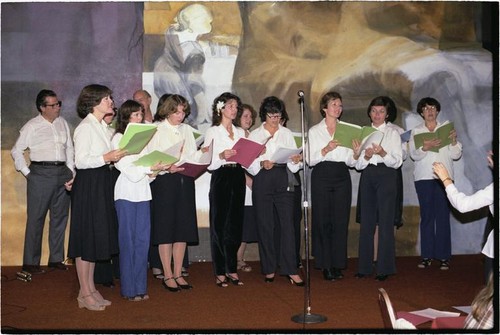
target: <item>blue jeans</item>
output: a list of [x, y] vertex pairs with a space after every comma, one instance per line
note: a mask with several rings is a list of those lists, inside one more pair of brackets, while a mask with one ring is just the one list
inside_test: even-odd
[[124, 200], [115, 200], [115, 206], [119, 222], [118, 236], [120, 251], [119, 257], [120, 269], [121, 295], [127, 297], [134, 297], [138, 295], [147, 293], [147, 277], [148, 255], [150, 243], [150, 201], [132, 202]]

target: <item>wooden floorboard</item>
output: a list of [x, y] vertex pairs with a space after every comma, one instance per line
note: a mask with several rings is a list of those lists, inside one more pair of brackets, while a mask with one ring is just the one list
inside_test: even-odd
[[[435, 262], [429, 269], [417, 269], [418, 257], [397, 257], [398, 274], [380, 283], [371, 278], [355, 279], [357, 259], [350, 259], [344, 279], [334, 282], [324, 281], [320, 270], [311, 269], [310, 304], [306, 304], [306, 289], [293, 286], [283, 277], [277, 277], [274, 283], [264, 283], [258, 262], [251, 262], [253, 272], [239, 274], [245, 284], [242, 288], [231, 285], [227, 288], [219, 288], [214, 283], [212, 264], [208, 262], [195, 263], [190, 266], [189, 282], [194, 286], [194, 290], [171, 293], [162, 288], [160, 281], [148, 274], [148, 292], [151, 298], [141, 302], [129, 302], [120, 297], [119, 280], [114, 288], [98, 287], [104, 297], [113, 302], [104, 312], [93, 312], [77, 308], [78, 283], [74, 265], [66, 273], [58, 270], [34, 276], [31, 282], [27, 283], [15, 279], [20, 267], [2, 267], [1, 296], [1, 325], [3, 333], [34, 333], [46, 332], [69, 333], [82, 332], [86, 333], [175, 332], [185, 333], [256, 332], [308, 332], [349, 333], [384, 332], [377, 298], [379, 286], [385, 288], [397, 310], [412, 311], [429, 307], [443, 310], [454, 311], [453, 306], [470, 305], [473, 298], [483, 285], [483, 268], [481, 255], [459, 255], [452, 258], [450, 270], [443, 272]], [[311, 306], [311, 313], [325, 316], [327, 321], [315, 324], [294, 323], [291, 316], [303, 314], [306, 305]]]

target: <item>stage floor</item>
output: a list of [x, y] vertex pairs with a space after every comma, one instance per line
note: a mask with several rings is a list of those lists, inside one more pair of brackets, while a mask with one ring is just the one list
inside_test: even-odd
[[16, 279], [16, 273], [21, 267], [2, 267], [1, 314], [2, 333], [59, 332], [99, 332], [238, 332], [266, 331], [270, 332], [325, 331], [348, 333], [384, 328], [378, 303], [378, 287], [386, 289], [397, 311], [412, 311], [429, 307], [442, 310], [456, 311], [451, 307], [469, 305], [483, 285], [483, 267], [481, 255], [459, 255], [453, 257], [448, 271], [439, 270], [439, 266], [435, 261], [429, 269], [417, 269], [418, 257], [397, 257], [397, 275], [391, 276], [384, 282], [378, 282], [373, 278], [355, 279], [357, 259], [349, 259], [344, 279], [333, 282], [324, 281], [320, 270], [310, 269], [310, 304], [312, 313], [325, 316], [327, 320], [321, 323], [305, 325], [291, 321], [292, 316], [304, 313], [306, 289], [294, 286], [283, 277], [277, 277], [273, 283], [265, 283], [258, 262], [250, 262], [253, 272], [239, 274], [245, 286], [216, 287], [210, 262], [193, 263], [190, 267], [188, 280], [195, 288], [191, 290], [173, 293], [166, 290], [161, 286], [161, 282], [148, 273], [148, 285], [149, 301], [131, 302], [121, 298], [118, 279], [114, 288], [98, 287], [104, 297], [113, 302], [104, 312], [93, 312], [77, 307], [78, 284], [75, 267], [71, 266], [67, 272], [57, 270], [34, 276], [31, 282], [27, 283]]

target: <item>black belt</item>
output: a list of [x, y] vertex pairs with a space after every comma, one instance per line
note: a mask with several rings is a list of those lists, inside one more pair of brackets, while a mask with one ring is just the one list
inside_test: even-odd
[[230, 163], [222, 165], [223, 168], [237, 168], [241, 167], [241, 165], [237, 163]]
[[274, 162], [273, 167], [284, 168], [288, 167], [287, 166], [287, 165], [286, 163], [282, 164], [284, 163], [275, 163]]
[[62, 166], [66, 165], [66, 162], [58, 161], [31, 161], [31, 164], [35, 165], [48, 166]]

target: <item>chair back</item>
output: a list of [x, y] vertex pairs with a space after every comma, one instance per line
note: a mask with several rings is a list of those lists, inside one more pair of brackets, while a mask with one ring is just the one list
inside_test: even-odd
[[381, 310], [381, 312], [385, 328], [394, 329], [396, 321], [395, 312], [391, 302], [387, 293], [384, 288], [379, 288], [379, 303]]

